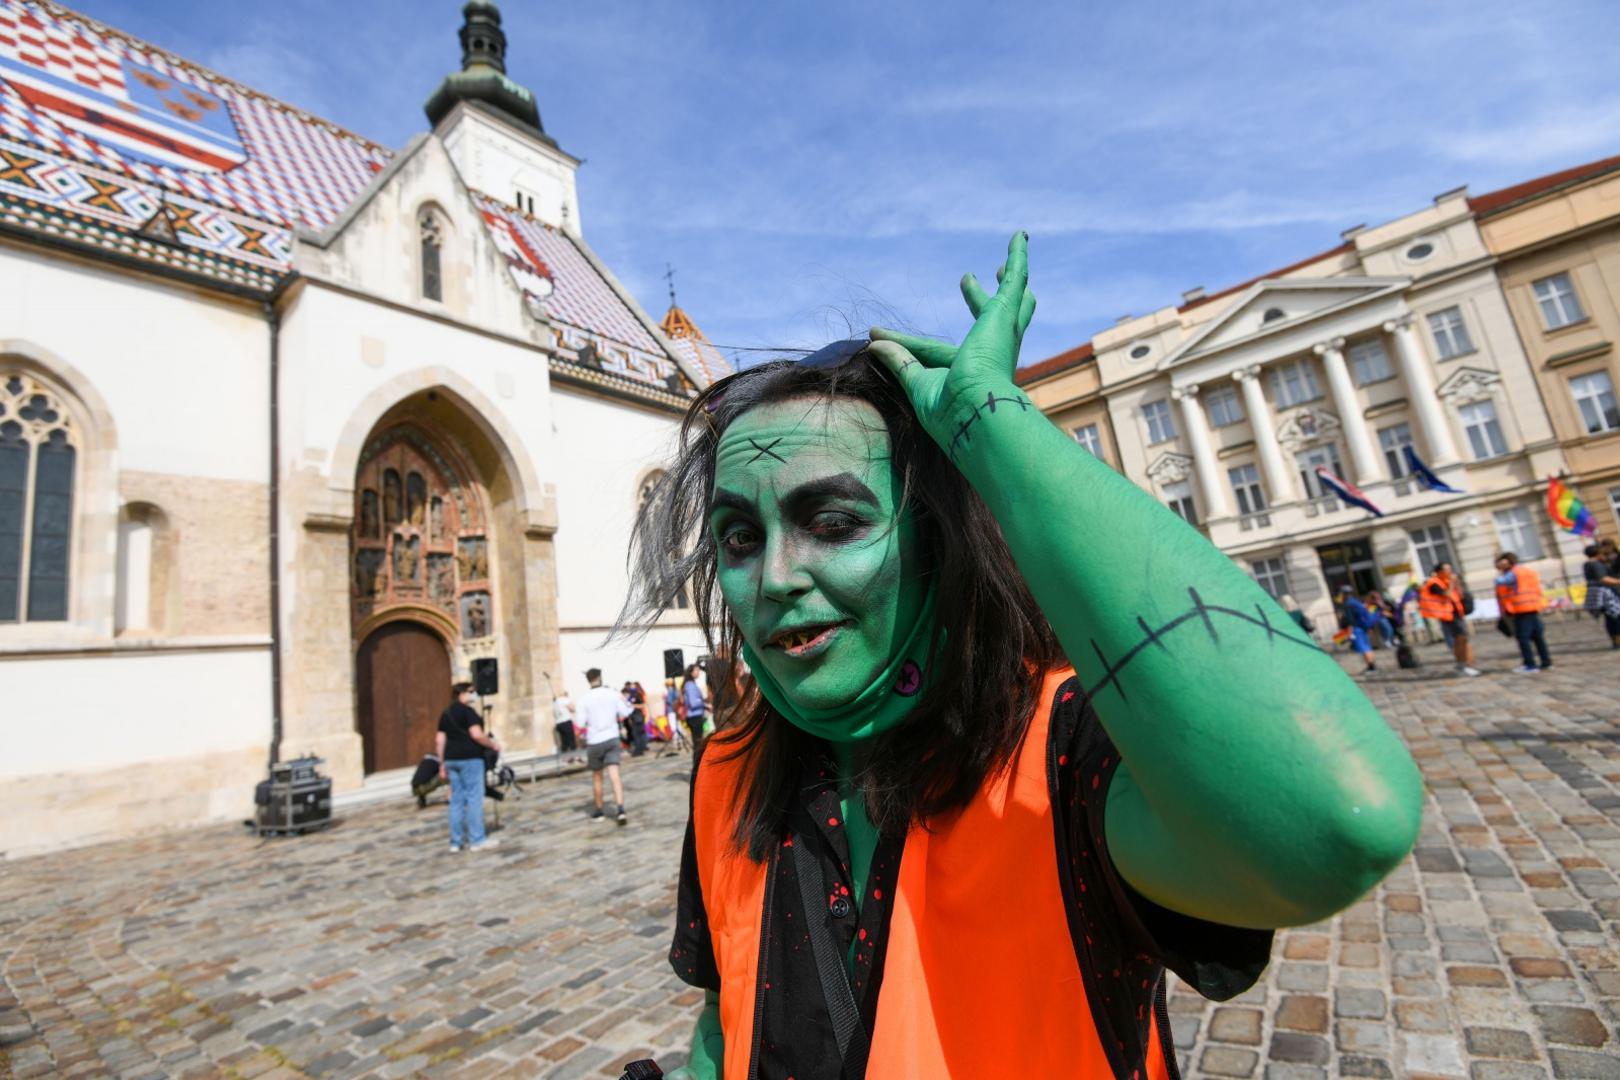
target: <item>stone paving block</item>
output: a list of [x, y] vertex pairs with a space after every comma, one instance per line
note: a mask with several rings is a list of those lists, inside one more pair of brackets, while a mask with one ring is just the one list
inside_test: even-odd
[[1221, 1077], [1248, 1077], [1252, 1076], [1259, 1061], [1259, 1055], [1254, 1051], [1228, 1046], [1212, 1045], [1207, 1047], [1199, 1060], [1199, 1068], [1203, 1074]]
[[1466, 1070], [1459, 1041], [1455, 1036], [1409, 1033], [1401, 1037], [1402, 1066], [1407, 1073], [1425, 1073], [1453, 1076], [1463, 1075]]
[[1275, 1032], [1272, 1037], [1268, 1054], [1270, 1060], [1277, 1062], [1324, 1065], [1330, 1060], [1331, 1049], [1327, 1039], [1317, 1036], [1291, 1032]]
[[1387, 1002], [1384, 994], [1378, 990], [1341, 988], [1334, 995], [1334, 1015], [1341, 1018], [1380, 1019], [1385, 1016], [1387, 1009]]
[[1322, 996], [1306, 995], [1287, 995], [1281, 999], [1275, 1015], [1275, 1026], [1281, 1029], [1311, 1033], [1325, 1033], [1329, 1028], [1328, 999]]
[[1560, 1006], [1539, 1005], [1532, 1007], [1543, 1036], [1548, 1042], [1598, 1048], [1609, 1041], [1609, 1032], [1601, 1018], [1590, 1009]]
[[1337, 1074], [1342, 1077], [1380, 1078], [1382, 1080], [1391, 1080], [1393, 1073], [1387, 1061], [1383, 1058], [1358, 1055], [1343, 1055], [1339, 1058]]
[[1561, 1080], [1620, 1080], [1620, 1056], [1554, 1047], [1549, 1051], [1554, 1075]]
[[1211, 1015], [1208, 1027], [1208, 1038], [1212, 1041], [1258, 1045], [1261, 1041], [1263, 1014], [1260, 1010], [1223, 1006], [1215, 1009]]
[[1380, 1022], [1361, 1020], [1340, 1020], [1335, 1023], [1335, 1043], [1342, 1053], [1380, 1055], [1389, 1053], [1391, 1047], [1391, 1033], [1388, 1025]]

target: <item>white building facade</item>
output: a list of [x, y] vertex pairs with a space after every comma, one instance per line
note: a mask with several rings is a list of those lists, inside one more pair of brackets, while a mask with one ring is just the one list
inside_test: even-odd
[[[1580, 580], [1580, 551], [1575, 539], [1557, 534], [1541, 507], [1547, 478], [1565, 465], [1464, 189], [1439, 196], [1430, 207], [1378, 228], [1350, 230], [1339, 247], [1271, 275], [1211, 296], [1192, 289], [1179, 304], [1142, 317], [1126, 317], [1081, 349], [1025, 370], [1020, 379], [1044, 411], [1093, 442], [1104, 415], [1121, 471], [1200, 528], [1276, 597], [1291, 595], [1320, 626], [1333, 626], [1333, 599], [1344, 585], [1398, 595], [1442, 561], [1455, 563], [1485, 614], [1493, 613], [1494, 556], [1508, 549], [1539, 568], [1551, 587]], [[1318, 467], [1360, 489], [1383, 516], [1341, 502], [1321, 483]], [[1407, 447], [1457, 495], [1430, 490], [1413, 478]], [[1094, 368], [1083, 381], [1074, 376], [1082, 364]]]
[[504, 75], [505, 41], [494, 4], [467, 4], [462, 67], [428, 101], [429, 130], [395, 153], [54, 4], [0, 0], [0, 681], [6, 686], [0, 776], [36, 792], [0, 818], [0, 856], [122, 835], [153, 827], [246, 816], [269, 757], [318, 753], [343, 793], [413, 765], [428, 748], [451, 682], [485, 657], [500, 664], [490, 725], [513, 750], [549, 751], [553, 694], [584, 691], [583, 668], [656, 684], [665, 648], [702, 649], [691, 612], [674, 609], [645, 640], [603, 645], [625, 594], [628, 531], [694, 390], [727, 370], [682, 314], [673, 340], [616, 281], [583, 240], [573, 159], [545, 133], [530, 93]]

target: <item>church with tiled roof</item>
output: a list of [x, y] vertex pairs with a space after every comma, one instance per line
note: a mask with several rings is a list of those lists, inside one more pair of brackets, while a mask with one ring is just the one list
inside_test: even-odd
[[[731, 369], [683, 311], [652, 319], [585, 241], [576, 175], [581, 163], [545, 131], [537, 98], [510, 69], [501, 10], [485, 0], [461, 8], [460, 66], [441, 78], [422, 72], [427, 130], [392, 150], [91, 18], [45, 0], [0, 0], [0, 657], [22, 673], [7, 710], [52, 715], [75, 737], [13, 747], [11, 776], [54, 777], [59, 796], [5, 817], [0, 855], [114, 836], [145, 828], [246, 815], [266, 761], [308, 753], [324, 758], [341, 800], [386, 797], [428, 750], [452, 680], [494, 666], [499, 689], [485, 697], [491, 728], [518, 756], [552, 752], [552, 698], [584, 691], [583, 668], [656, 685], [665, 648], [700, 654], [703, 636], [684, 608], [639, 643], [602, 643], [627, 587], [627, 535], [693, 394]], [[193, 720], [175, 720], [179, 692], [199, 707]]]

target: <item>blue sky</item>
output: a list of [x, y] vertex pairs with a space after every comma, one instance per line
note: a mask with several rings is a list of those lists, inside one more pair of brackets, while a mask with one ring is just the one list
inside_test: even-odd
[[[1214, 290], [1338, 244], [1341, 229], [1397, 217], [1466, 182], [1476, 193], [1620, 151], [1620, 79], [1615, 78], [1620, 3], [1197, 4], [1033, 2], [992, 6], [941, 0], [791, 3], [512, 0], [504, 5], [511, 74], [536, 92], [547, 131], [586, 163], [578, 174], [584, 235], [656, 318], [665, 309], [664, 265], [674, 264], [680, 303], [720, 346], [815, 344], [876, 319], [957, 337], [967, 326], [955, 282], [968, 269], [989, 281], [1013, 229], [1028, 228], [1039, 311], [1024, 345], [1028, 363], [1081, 343], [1123, 314], [1153, 311], [1197, 284]], [[420, 104], [458, 60], [459, 3], [448, 0], [281, 0], [273, 5], [191, 0], [78, 0], [80, 10], [396, 148], [426, 126]]]

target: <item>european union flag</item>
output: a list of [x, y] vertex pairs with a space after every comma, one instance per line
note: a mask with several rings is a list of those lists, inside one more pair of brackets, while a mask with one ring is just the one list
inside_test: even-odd
[[1422, 460], [1418, 458], [1412, 445], [1408, 444], [1404, 448], [1404, 456], [1411, 474], [1425, 489], [1446, 493], [1462, 493], [1442, 482], [1436, 475]]

